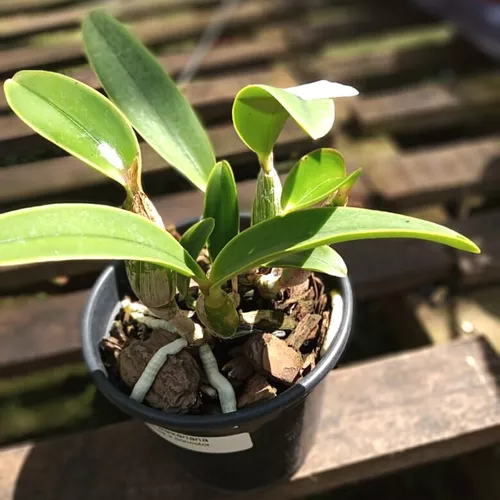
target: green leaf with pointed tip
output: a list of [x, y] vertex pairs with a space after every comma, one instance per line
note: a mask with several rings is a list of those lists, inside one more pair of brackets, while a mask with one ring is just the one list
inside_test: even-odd
[[35, 131], [68, 152], [126, 187], [126, 172], [133, 164], [140, 169], [140, 151], [136, 136], [127, 120], [115, 105], [95, 90], [71, 78], [56, 73], [44, 71], [20, 71], [13, 78], [6, 81], [4, 85], [7, 102], [16, 114]]
[[334, 149], [322, 148], [314, 151], [302, 157], [292, 169], [288, 175], [284, 184], [281, 199], [281, 205], [284, 212], [306, 208], [320, 202], [325, 199], [342, 185], [345, 180], [346, 173], [344, 160], [340, 153]]
[[205, 196], [203, 219], [212, 218], [215, 220], [215, 227], [208, 240], [208, 248], [212, 261], [216, 258], [221, 249], [235, 236], [239, 233], [239, 218], [238, 197], [236, 185], [232, 169], [227, 161], [221, 161], [216, 164], [210, 175]]
[[163, 266], [204, 283], [208, 282], [201, 268], [172, 235], [143, 217], [121, 209], [107, 206], [90, 204], [55, 204], [13, 211], [0, 215], [0, 266], [27, 264], [41, 262], [72, 260], [132, 260], [149, 262]]
[[[182, 236], [179, 243], [184, 247], [191, 257], [196, 260], [204, 246], [206, 245], [208, 238], [214, 229], [215, 221], [211, 217], [198, 222], [189, 228]], [[186, 297], [189, 287], [189, 278], [185, 276], [177, 276], [177, 287], [181, 296]]]
[[345, 277], [347, 274], [347, 267], [343, 259], [335, 250], [328, 246], [323, 245], [309, 250], [290, 254], [266, 264], [269, 267], [289, 267], [303, 269], [315, 272], [318, 272], [338, 277]]
[[211, 170], [215, 163], [215, 156], [207, 134], [189, 103], [155, 58], [124, 26], [111, 16], [101, 11], [93, 11], [85, 17], [82, 28], [85, 48], [88, 57], [106, 92], [123, 112], [143, 138], [169, 163], [197, 187], [204, 191]]
[[269, 219], [244, 231], [230, 241], [220, 253], [211, 268], [210, 279], [214, 287], [219, 286], [233, 276], [247, 270], [295, 252], [346, 241], [382, 238], [412, 238], [432, 241], [448, 245], [461, 250], [479, 253], [479, 249], [472, 241], [452, 230], [434, 223], [399, 214], [352, 207], [323, 207], [291, 212], [286, 215]]
[[234, 126], [242, 141], [253, 151], [263, 158], [268, 157], [289, 116], [296, 121], [306, 133], [314, 139], [318, 139], [326, 135], [332, 127], [334, 122], [334, 104], [332, 99], [305, 100], [286, 90], [266, 85], [251, 85], [241, 89], [234, 100], [232, 113]]

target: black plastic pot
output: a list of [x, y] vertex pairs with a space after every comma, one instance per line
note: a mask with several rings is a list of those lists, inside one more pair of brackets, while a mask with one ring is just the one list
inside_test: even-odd
[[[317, 426], [323, 394], [322, 380], [337, 363], [346, 346], [350, 333], [353, 311], [353, 298], [349, 279], [333, 279], [326, 277], [324, 281], [327, 286], [337, 288], [343, 296], [344, 312], [340, 328], [332, 345], [315, 368], [299, 382], [275, 398], [262, 403], [233, 413], [203, 416], [168, 414], [133, 401], [109, 380], [100, 356], [99, 345], [101, 339], [107, 335], [112, 322], [119, 308], [119, 302], [130, 290], [122, 263], [117, 263], [105, 269], [92, 290], [83, 316], [82, 333], [83, 355], [98, 389], [113, 403], [126, 413], [145, 422], [154, 431], [165, 439], [167, 445], [188, 473], [210, 486], [226, 490], [243, 490], [256, 489], [287, 479], [300, 467], [312, 445]], [[178, 226], [180, 232], [185, 231], [194, 221]], [[242, 218], [242, 224], [248, 223]]]

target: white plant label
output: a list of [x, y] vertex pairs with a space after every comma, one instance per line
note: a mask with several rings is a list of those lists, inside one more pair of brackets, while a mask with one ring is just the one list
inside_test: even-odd
[[242, 433], [228, 436], [216, 437], [207, 437], [193, 436], [179, 433], [151, 424], [145, 423], [151, 430], [164, 439], [177, 446], [190, 450], [203, 453], [232, 453], [247, 450], [254, 447], [249, 433]]

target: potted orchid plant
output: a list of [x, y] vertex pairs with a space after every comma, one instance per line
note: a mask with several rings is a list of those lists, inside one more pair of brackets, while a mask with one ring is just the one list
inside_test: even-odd
[[[52, 204], [0, 214], [0, 266], [78, 259], [105, 259], [115, 261], [101, 276], [91, 292], [83, 318], [82, 337], [84, 357], [99, 389], [122, 410], [138, 418], [167, 441], [189, 472], [208, 483], [226, 489], [253, 489], [290, 476], [301, 463], [313, 439], [322, 392], [320, 383], [342, 355], [350, 332], [353, 300], [344, 260], [331, 245], [350, 240], [405, 237], [429, 240], [469, 252], [480, 251], [472, 241], [443, 226], [402, 215], [347, 206], [349, 193], [361, 172], [347, 173], [341, 153], [331, 148], [317, 148], [300, 159], [282, 182], [273, 163], [273, 148], [287, 120], [293, 120], [314, 140], [329, 133], [334, 123], [334, 97], [348, 97], [358, 93], [351, 87], [324, 81], [286, 89], [259, 84], [244, 87], [233, 100], [233, 126], [241, 139], [255, 154], [260, 166], [250, 217], [239, 213], [237, 187], [230, 163], [217, 160], [206, 132], [179, 88], [147, 49], [110, 15], [94, 10], [83, 21], [83, 37], [87, 56], [108, 97], [69, 77], [47, 71], [22, 71], [4, 83], [7, 100], [13, 111], [38, 133], [124, 187], [124, 201], [121, 207], [87, 204]], [[141, 151], [134, 129], [157, 153], [204, 194], [204, 209], [199, 219], [167, 231], [161, 217], [142, 187]]]

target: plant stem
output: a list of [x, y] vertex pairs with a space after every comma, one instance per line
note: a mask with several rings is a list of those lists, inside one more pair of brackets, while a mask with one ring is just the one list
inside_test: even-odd
[[280, 178], [273, 164], [273, 156], [271, 152], [271, 155], [265, 159], [259, 158], [262, 167], [258, 174], [255, 193], [252, 206], [252, 226], [277, 215], [281, 214], [281, 199], [282, 187]]
[[237, 407], [235, 392], [230, 382], [220, 373], [216, 359], [209, 345], [205, 344], [199, 347], [199, 355], [209, 382], [218, 392], [222, 413], [228, 413], [236, 411]]
[[147, 365], [133, 389], [130, 398], [140, 403], [144, 398], [151, 387], [158, 373], [165, 363], [169, 355], [173, 355], [178, 353], [188, 345], [186, 340], [184, 338], [180, 338], [160, 348], [149, 361]]
[[235, 304], [231, 295], [225, 292], [220, 287], [210, 288], [209, 294], [202, 293], [197, 301], [196, 308], [198, 317], [203, 324], [211, 334], [226, 339], [231, 338], [235, 334], [239, 324], [239, 317]]

